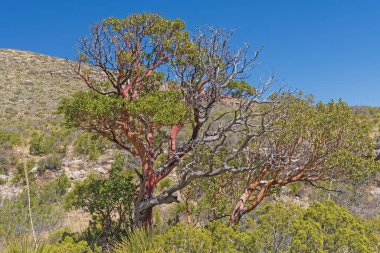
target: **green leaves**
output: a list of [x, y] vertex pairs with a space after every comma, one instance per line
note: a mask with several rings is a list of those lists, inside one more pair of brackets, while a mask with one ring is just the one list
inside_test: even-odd
[[364, 221], [359, 218], [354, 216], [345, 208], [337, 205], [331, 201], [325, 201], [321, 203], [315, 203], [308, 208], [305, 212], [304, 217], [305, 220], [311, 220], [318, 223], [320, 227], [320, 230], [323, 234], [323, 249], [328, 252], [340, 252], [344, 250], [354, 252], [375, 252], [377, 245], [378, 247], [374, 233], [366, 226], [368, 226]]
[[106, 149], [111, 147], [111, 143], [105, 139], [101, 136], [93, 133], [85, 132], [79, 135], [74, 142], [75, 151], [79, 154], [82, 154], [87, 155], [90, 160], [97, 160], [98, 158]]
[[[374, 162], [373, 141], [370, 135], [371, 126], [367, 118], [353, 114], [350, 107], [342, 101], [336, 103], [332, 102], [326, 104], [320, 103], [314, 104], [298, 98], [290, 97], [288, 101], [288, 106], [285, 111], [287, 114], [279, 125], [283, 129], [268, 136], [268, 140], [273, 140], [277, 145], [278, 152], [292, 156], [297, 157], [297, 159], [316, 163], [316, 165], [311, 168], [313, 172], [323, 174], [327, 177], [352, 178], [361, 177], [367, 175], [380, 167]], [[334, 169], [335, 173], [331, 173]]]
[[257, 91], [253, 86], [244, 81], [231, 80], [227, 85], [225, 89], [225, 92], [230, 95], [234, 97], [240, 98], [244, 97], [256, 95]]
[[377, 252], [378, 240], [366, 222], [354, 216], [345, 208], [338, 205], [331, 201], [327, 201], [320, 203], [314, 203], [309, 208], [304, 208], [292, 203], [279, 202], [265, 205], [254, 213], [254, 219], [248, 218], [241, 227], [228, 227], [219, 221], [208, 223], [206, 227], [187, 225], [181, 222], [172, 227], [162, 234], [149, 236], [142, 234], [137, 238], [132, 237], [134, 244], [126, 240], [118, 245], [116, 252], [137, 252], [137, 246], [144, 246], [144, 252], [228, 252], [232, 253], [247, 252], [256, 252], [260, 253], [271, 252], [327, 253], [344, 252]]
[[174, 20], [170, 20], [163, 18], [157, 14], [145, 13], [147, 14], [134, 14], [127, 17], [123, 19], [120, 19], [112, 17], [108, 18], [103, 21], [106, 25], [111, 26], [113, 30], [118, 31], [124, 31], [122, 30], [133, 31], [139, 28], [144, 29], [144, 35], [150, 35], [164, 33], [169, 33], [172, 31], [177, 31], [184, 30], [185, 26], [184, 22], [178, 19]]
[[108, 179], [102, 179], [94, 175], [91, 176], [83, 181], [76, 184], [73, 190], [67, 198], [68, 207], [82, 208], [94, 215], [100, 215], [107, 216], [103, 218], [109, 218], [108, 216], [117, 209], [120, 205], [127, 209], [130, 209], [132, 205], [131, 199], [134, 193], [135, 186], [132, 182], [132, 178], [123, 172], [118, 171], [114, 171]]
[[64, 121], [67, 126], [72, 127], [81, 127], [87, 128], [95, 127], [98, 123], [101, 127], [102, 124], [110, 124], [114, 122], [119, 119], [123, 105], [123, 101], [121, 97], [113, 96], [112, 95], [106, 96], [100, 94], [92, 91], [80, 91], [72, 96], [71, 98], [66, 98], [62, 100], [57, 111], [64, 114]]
[[136, 187], [133, 181], [131, 174], [124, 171], [125, 163], [124, 156], [117, 155], [107, 178], [102, 178], [96, 175], [91, 175], [83, 181], [75, 183], [73, 190], [66, 195], [66, 208], [80, 208], [90, 213], [91, 217], [89, 232], [93, 232], [97, 230], [97, 223], [101, 226], [102, 233], [109, 241], [110, 237], [119, 238], [121, 232], [128, 231], [132, 217], [133, 203], [133, 198], [135, 194]]
[[176, 123], [185, 121], [189, 117], [189, 113], [179, 91], [157, 91], [148, 94], [145, 96], [140, 98], [133, 102], [126, 105], [126, 108], [129, 114], [133, 117], [143, 117], [150, 125], [161, 126], [170, 126], [176, 124]]
[[[146, 13], [148, 14], [137, 14], [131, 15], [123, 19], [119, 19], [112, 17], [108, 18], [103, 21], [105, 35], [111, 34], [112, 42], [116, 48], [120, 48], [117, 61], [121, 65], [128, 63], [132, 63], [137, 60], [141, 63], [146, 63], [142, 66], [149, 66], [148, 62], [152, 60], [156, 61], [157, 59], [161, 58], [160, 61], [167, 62], [162, 58], [168, 58], [177, 51], [181, 44], [187, 41], [189, 36], [188, 32], [184, 31], [185, 23], [180, 19], [171, 20], [161, 17], [160, 15]], [[140, 47], [142, 44], [146, 45], [142, 51]]]
[[66, 98], [60, 103], [59, 112], [64, 113], [64, 119], [67, 126], [80, 127], [87, 129], [91, 129], [118, 128], [117, 121], [124, 122], [129, 121], [130, 127], [137, 131], [142, 128], [156, 128], [173, 125], [179, 122], [184, 122], [189, 117], [189, 113], [179, 91], [157, 91], [149, 93], [144, 96], [140, 97], [133, 101], [124, 101], [121, 97], [101, 95], [91, 91], [89, 92], [80, 92], [76, 94], [71, 98]]
[[62, 242], [61, 242], [50, 245], [46, 245], [46, 252], [65, 253], [79, 253], [77, 252], [84, 253], [93, 253], [93, 252], [90, 247], [86, 241], [83, 241], [75, 242], [73, 238], [68, 236], [67, 237], [66, 236]]

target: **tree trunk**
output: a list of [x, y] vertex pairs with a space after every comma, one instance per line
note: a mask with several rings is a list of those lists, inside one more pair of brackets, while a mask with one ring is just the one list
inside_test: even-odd
[[[148, 229], [152, 229], [153, 225], [153, 207], [151, 207], [147, 209], [142, 211], [141, 215], [141, 219], [140, 222], [141, 226]], [[146, 185], [144, 201], [145, 200], [149, 200], [153, 197], [154, 185], [150, 185], [150, 183], [148, 188]]]
[[261, 177], [257, 179], [246, 188], [235, 208], [230, 217], [229, 227], [230, 226], [232, 226], [238, 223], [243, 215], [251, 211], [257, 207], [261, 202], [264, 198], [269, 189], [272, 185], [273, 184], [273, 180], [267, 182], [260, 188], [259, 189], [257, 195], [248, 206], [245, 205], [247, 200], [248, 200], [251, 195], [258, 186], [260, 182]]
[[105, 220], [103, 224], [102, 233], [102, 252], [107, 252], [109, 248], [109, 239], [111, 235], [111, 222], [110, 214], [106, 215], [108, 216]]
[[152, 229], [153, 223], [153, 207], [141, 210], [139, 208], [139, 204], [143, 203], [145, 201], [149, 200], [153, 198], [154, 189], [156, 185], [156, 177], [153, 169], [153, 165], [151, 161], [147, 161], [143, 163], [143, 171], [145, 176], [143, 184], [139, 187], [143, 187], [143, 197], [140, 202], [141, 203], [136, 203], [135, 221], [134, 222], [135, 226], [140, 227], [142, 227], [148, 229]]

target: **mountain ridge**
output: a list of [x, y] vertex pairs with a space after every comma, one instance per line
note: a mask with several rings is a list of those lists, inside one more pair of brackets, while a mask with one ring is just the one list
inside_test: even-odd
[[[82, 82], [79, 78], [72, 70], [66, 59], [25, 50], [12, 49], [6, 48], [0, 48], [0, 88], [2, 92], [0, 99], [0, 120], [11, 122], [23, 121], [27, 119], [32, 121], [36, 121], [52, 117], [57, 118], [51, 113], [55, 110], [60, 98], [74, 93], [79, 90], [85, 88]], [[353, 105], [351, 107], [355, 113], [361, 113], [369, 115], [370, 108], [378, 108], [364, 105]]]

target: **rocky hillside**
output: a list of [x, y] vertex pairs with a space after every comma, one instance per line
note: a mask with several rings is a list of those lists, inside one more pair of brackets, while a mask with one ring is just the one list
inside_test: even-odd
[[1, 92], [0, 101], [0, 119], [1, 125], [8, 125], [21, 122], [26, 123], [25, 121], [32, 123], [44, 121], [47, 118], [55, 117], [53, 113], [61, 97], [65, 96], [76, 91], [82, 86], [79, 79], [73, 74], [69, 65], [66, 60], [30, 52], [6, 49], [0, 49], [0, 88]]
[[62, 116], [55, 114], [60, 99], [73, 93], [84, 87], [82, 82], [73, 72], [70, 65], [66, 60], [30, 52], [8, 49], [0, 49], [0, 130], [15, 136], [20, 140], [12, 149], [7, 143], [3, 143], [0, 136], [0, 181], [0, 196], [5, 197], [11, 197], [18, 193], [22, 187], [12, 182], [17, 172], [17, 165], [33, 159], [36, 164], [32, 170], [36, 172], [38, 162], [42, 162], [52, 156], [60, 160], [59, 171], [48, 171], [42, 178], [48, 180], [53, 178], [63, 170], [71, 178], [76, 180], [82, 178], [91, 171], [97, 171], [104, 174], [109, 167], [110, 152], [101, 155], [98, 161], [89, 161], [86, 156], [77, 156], [72, 145], [78, 133], [74, 132], [67, 136], [65, 140], [60, 142], [54, 141], [49, 145], [63, 145], [66, 149], [65, 153], [56, 154], [55, 150], [37, 155], [30, 153], [30, 140], [35, 132], [46, 138], [54, 132], [63, 131], [59, 123]]

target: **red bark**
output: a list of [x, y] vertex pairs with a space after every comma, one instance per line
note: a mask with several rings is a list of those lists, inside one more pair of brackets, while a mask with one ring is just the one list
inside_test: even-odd
[[171, 133], [170, 132], [169, 147], [169, 154], [168, 159], [172, 159], [174, 154], [175, 154], [176, 150], [176, 140], [177, 136], [179, 133], [181, 129], [181, 124], [179, 123], [175, 124], [177, 125], [172, 126]]
[[[147, 135], [148, 150], [148, 154], [143, 163], [143, 173], [145, 177], [145, 185], [144, 200], [148, 200], [152, 198], [157, 181], [153, 166], [154, 166], [154, 152], [153, 137], [153, 133], [151, 130]], [[149, 209], [145, 211], [143, 217], [142, 215], [141, 223], [146, 227], [152, 228], [153, 224], [153, 215], [152, 208], [149, 208]]]
[[[273, 179], [262, 182], [263, 178], [268, 175], [268, 169], [264, 169], [256, 179], [252, 182], [250, 184], [245, 190], [237, 204], [234, 209], [230, 217], [229, 225], [231, 226], [237, 224], [240, 220], [243, 215], [253, 210], [259, 205], [266, 195], [269, 189], [273, 186], [283, 186], [290, 183], [302, 180], [304, 179], [304, 173], [302, 170], [298, 173], [288, 178], [281, 179], [277, 180], [278, 179]], [[256, 190], [258, 190], [256, 197], [252, 200], [250, 204], [246, 206], [246, 203], [250, 197]], [[262, 185], [261, 188], [258, 186]]]

